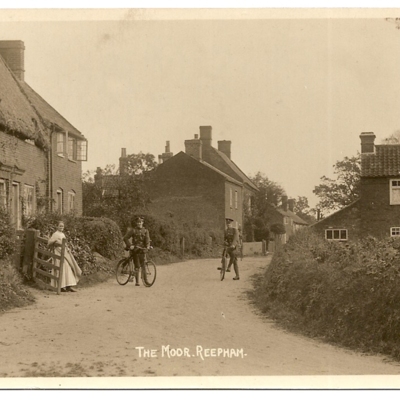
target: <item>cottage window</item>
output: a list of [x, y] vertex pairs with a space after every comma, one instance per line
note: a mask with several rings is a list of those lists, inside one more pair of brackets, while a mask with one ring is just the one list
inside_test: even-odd
[[0, 180], [0, 207], [5, 207], [5, 209], [7, 205], [6, 190], [6, 183], [4, 180]]
[[238, 193], [239, 192], [235, 191], [235, 209], [238, 209]]
[[32, 216], [34, 211], [34, 188], [33, 186], [25, 185], [24, 190], [24, 203], [25, 201], [24, 208], [24, 212], [26, 216]]
[[331, 240], [344, 241], [348, 240], [348, 233], [347, 229], [326, 229], [325, 232], [325, 237], [327, 240]]
[[87, 161], [87, 141], [85, 140], [77, 140], [77, 139], [70, 136], [68, 138], [68, 157], [70, 160], [81, 161]]
[[400, 204], [400, 180], [390, 180], [390, 204], [392, 205], [396, 205]]
[[71, 160], [76, 160], [77, 158], [77, 151], [76, 153], [77, 148], [76, 144], [77, 142], [75, 138], [69, 137], [68, 138], [68, 158]]
[[87, 141], [85, 140], [77, 140], [76, 143], [76, 160], [79, 161], [87, 161]]
[[64, 143], [65, 137], [64, 133], [57, 133], [57, 145], [56, 149], [57, 155], [62, 156], [63, 156], [64, 152]]
[[230, 189], [230, 208], [234, 207], [233, 206], [233, 192], [231, 187]]
[[77, 194], [73, 191], [69, 191], [68, 194], [68, 211], [73, 211], [75, 208], [75, 194]]
[[21, 223], [20, 212], [20, 186], [18, 182], [14, 182], [12, 183], [11, 194], [11, 219], [13, 226], [17, 229], [19, 229]]
[[55, 207], [56, 205], [56, 211], [61, 214], [63, 213], [63, 191], [62, 189], [58, 189], [56, 193], [56, 202]]
[[400, 227], [392, 227], [391, 229], [390, 227], [391, 237], [399, 237], [400, 235]]

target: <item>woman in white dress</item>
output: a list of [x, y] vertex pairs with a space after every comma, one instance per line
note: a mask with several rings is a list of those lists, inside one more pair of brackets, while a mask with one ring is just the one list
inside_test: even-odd
[[[75, 259], [70, 251], [66, 245], [65, 249], [64, 256], [63, 272], [61, 276], [61, 292], [75, 292], [77, 291], [71, 286], [76, 286], [82, 274], [82, 272]], [[62, 239], [66, 238], [63, 232], [64, 228], [64, 224], [61, 220], [57, 225], [57, 230], [51, 237], [48, 241], [48, 245], [57, 255], [61, 254]], [[55, 265], [59, 265], [60, 261], [55, 259]], [[54, 283], [51, 284], [55, 285]]]

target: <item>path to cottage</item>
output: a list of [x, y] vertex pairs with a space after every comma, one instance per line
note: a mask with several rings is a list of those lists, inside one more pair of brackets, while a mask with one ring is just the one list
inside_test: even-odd
[[[36, 304], [20, 309], [15, 309], [0, 315], [0, 377], [152, 377], [144, 379], [91, 379], [79, 380], [79, 385], [86, 387], [96, 382], [95, 387], [111, 385], [150, 387], [159, 384], [164, 387], [184, 386], [207, 387], [227, 386], [242, 387], [247, 385], [244, 376], [250, 376], [248, 386], [279, 387], [286, 384], [275, 376], [290, 378], [303, 376], [294, 386], [299, 387], [335, 387], [335, 378], [344, 375], [400, 375], [400, 365], [386, 360], [382, 357], [362, 355], [283, 331], [268, 319], [258, 314], [248, 300], [245, 292], [251, 288], [251, 276], [263, 270], [269, 261], [269, 257], [245, 258], [241, 264], [241, 281], [232, 281], [232, 271], [222, 283], [217, 272], [218, 260], [196, 260], [158, 267], [157, 281], [153, 288], [136, 287], [131, 283], [120, 287], [114, 279], [94, 287], [83, 289], [76, 293], [63, 293], [58, 296], [50, 292], [35, 290]], [[198, 380], [162, 379], [153, 377], [212, 377]], [[318, 380], [303, 375], [323, 375], [326, 379]], [[347, 383], [353, 386], [357, 381], [354, 376]], [[0, 379], [0, 386], [8, 379]], [[241, 375], [241, 378], [223, 378]]]

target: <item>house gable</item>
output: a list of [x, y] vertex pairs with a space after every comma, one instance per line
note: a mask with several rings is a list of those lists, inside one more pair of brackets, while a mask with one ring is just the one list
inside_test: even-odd
[[[0, 41], [0, 91], [2, 95], [0, 102], [0, 134], [2, 142], [6, 144], [1, 151], [0, 182], [1, 187], [7, 186], [6, 196], [8, 204], [13, 204], [18, 211], [19, 221], [22, 211], [22, 198], [24, 203], [36, 202], [38, 194], [46, 200], [54, 211], [52, 199], [56, 201], [55, 209], [63, 213], [71, 211], [82, 213], [82, 199], [81, 160], [86, 160], [86, 153], [87, 149], [85, 137], [46, 102], [28, 85], [24, 81], [24, 45], [22, 41]], [[63, 141], [58, 140], [54, 132], [69, 132], [70, 136], [66, 133], [63, 137]], [[28, 209], [36, 211], [35, 205], [29, 205]]]
[[354, 202], [340, 210], [319, 221], [315, 222], [314, 224], [310, 225], [310, 229], [311, 229], [326, 239], [327, 230], [347, 230], [347, 240], [353, 240], [360, 237], [362, 235], [361, 226], [361, 200], [359, 199]]

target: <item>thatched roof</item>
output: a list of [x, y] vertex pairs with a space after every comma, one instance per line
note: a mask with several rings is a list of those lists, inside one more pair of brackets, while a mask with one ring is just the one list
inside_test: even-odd
[[41, 117], [36, 111], [23, 91], [21, 85], [11, 72], [0, 55], [0, 128], [5, 130], [24, 139], [28, 139], [32, 140], [41, 147], [48, 147], [49, 143], [49, 138], [46, 133], [46, 129]]
[[46, 125], [50, 128], [53, 124], [59, 127], [63, 131], [68, 131], [68, 133], [78, 137], [84, 139], [84, 136], [51, 106], [39, 95], [26, 83], [22, 82], [21, 84], [25, 92], [29, 99], [43, 119]]

